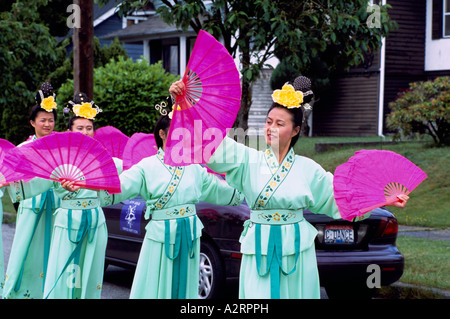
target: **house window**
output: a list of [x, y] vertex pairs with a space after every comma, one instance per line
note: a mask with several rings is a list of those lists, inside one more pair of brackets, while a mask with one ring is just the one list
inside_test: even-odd
[[443, 0], [444, 2], [443, 8], [444, 6], [443, 15], [443, 36], [446, 37], [450, 37], [450, 0]]
[[196, 37], [188, 37], [187, 40], [186, 61], [189, 61], [190, 56], [192, 52], [194, 45], [196, 41]]
[[173, 74], [179, 74], [179, 38], [170, 38], [168, 39], [163, 39], [153, 40], [149, 41], [150, 51], [150, 64], [156, 63], [162, 60], [162, 64], [166, 71]]

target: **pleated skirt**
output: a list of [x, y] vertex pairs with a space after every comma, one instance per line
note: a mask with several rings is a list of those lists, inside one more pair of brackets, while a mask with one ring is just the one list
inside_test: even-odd
[[43, 297], [44, 277], [44, 265], [45, 259], [44, 246], [46, 236], [51, 237], [51, 229], [47, 235], [45, 225], [47, 219], [52, 219], [52, 215], [49, 216], [44, 210], [42, 217], [29, 208], [22, 208], [17, 215], [16, 228], [6, 273], [6, 279], [3, 294], [3, 298], [10, 299], [40, 299]]
[[[320, 286], [315, 249], [313, 245], [310, 248], [302, 251], [297, 261], [297, 266], [295, 271], [291, 274], [285, 276], [280, 270], [280, 299], [320, 299]], [[243, 254], [241, 263], [239, 287], [239, 298], [244, 299], [271, 299], [271, 276], [270, 271], [266, 276], [262, 276], [257, 272], [256, 258], [254, 254]], [[282, 265], [284, 269], [293, 269], [295, 261], [295, 255], [287, 255], [282, 257]], [[263, 255], [261, 259], [261, 269], [266, 269], [267, 261], [267, 256]]]
[[[146, 237], [143, 242], [132, 286], [130, 294], [130, 299], [172, 299], [172, 292], [174, 261], [170, 259], [166, 256], [164, 243], [153, 240]], [[200, 243], [200, 238], [197, 238], [194, 245], [194, 254], [192, 258], [188, 257], [186, 292], [186, 299], [194, 299], [198, 298], [199, 280], [199, 265]], [[175, 244], [170, 244], [170, 251], [172, 255]]]
[[[59, 209], [55, 223], [50, 251], [47, 273], [44, 292], [44, 298], [53, 299], [100, 299], [103, 282], [105, 257], [107, 242], [107, 229], [102, 209], [98, 208], [99, 212], [97, 216], [94, 209], [90, 210], [92, 217], [92, 225], [97, 227], [90, 227], [90, 234], [80, 241], [79, 246], [73, 242], [74, 239], [80, 226], [80, 216], [87, 213], [73, 210], [72, 223], [70, 233], [67, 222], [68, 218], [66, 209]], [[78, 246], [79, 251], [72, 260], [68, 263]]]

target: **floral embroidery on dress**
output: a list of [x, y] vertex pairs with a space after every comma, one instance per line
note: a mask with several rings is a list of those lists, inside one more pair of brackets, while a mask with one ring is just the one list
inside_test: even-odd
[[150, 210], [156, 209], [162, 209], [167, 203], [171, 198], [175, 192], [180, 182], [184, 171], [184, 167], [180, 166], [178, 167], [174, 167], [164, 164], [164, 152], [162, 149], [158, 149], [157, 157], [161, 162], [169, 171], [172, 175], [171, 179], [165, 190], [163, 194], [154, 204], [150, 206]]
[[296, 214], [291, 212], [285, 213], [281, 213], [277, 212], [273, 213], [262, 213], [264, 212], [257, 214], [259, 220], [260, 219], [261, 219], [267, 222], [282, 222], [280, 221], [286, 222], [290, 219], [296, 217]]
[[77, 194], [78, 196], [79, 190], [77, 190], [73, 192], [70, 192], [62, 198], [64, 199], [62, 200], [71, 200], [76, 197]]
[[193, 211], [194, 210], [189, 207], [185, 207], [187, 208], [182, 208], [178, 209], [176, 208], [172, 210], [167, 211], [166, 214], [166, 215], [171, 216], [184, 216], [185, 214], [189, 214], [193, 212]]
[[272, 176], [267, 183], [259, 195], [255, 202], [254, 209], [259, 210], [264, 209], [273, 194], [283, 181], [292, 167], [295, 157], [292, 147], [285, 157], [281, 165], [277, 166], [276, 156], [275, 155], [269, 146], [264, 154], [267, 164], [272, 172]]

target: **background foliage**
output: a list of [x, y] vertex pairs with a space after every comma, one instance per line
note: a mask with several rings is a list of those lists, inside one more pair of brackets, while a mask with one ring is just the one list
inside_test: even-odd
[[50, 33], [48, 27], [39, 23], [38, 7], [48, 2], [44, 0], [39, 1], [19, 2], [12, 4], [10, 11], [0, 12], [0, 114], [1, 121], [0, 136], [16, 144], [23, 141], [32, 131], [28, 120], [29, 112], [35, 101], [34, 98], [37, 91], [49, 72], [65, 59], [65, 51], [63, 47], [59, 46], [57, 41]]
[[409, 89], [399, 94], [398, 98], [389, 104], [391, 111], [387, 118], [387, 123], [390, 128], [398, 131], [398, 134], [409, 136], [416, 133], [430, 135], [433, 139], [436, 145], [450, 145], [450, 77], [438, 77], [433, 81], [417, 82], [411, 83]]
[[[96, 128], [111, 125], [119, 129], [125, 134], [129, 136], [137, 132], [152, 133], [154, 125], [159, 116], [159, 112], [155, 110], [154, 105], [166, 100], [169, 94], [168, 90], [171, 84], [178, 79], [176, 76], [166, 72], [160, 63], [150, 65], [146, 59], [135, 62], [130, 58], [118, 57], [116, 60], [112, 59], [107, 65], [94, 69], [94, 94], [96, 103], [102, 110], [96, 120]], [[70, 79], [61, 86], [57, 98], [58, 104], [62, 106], [73, 98], [73, 80]]]

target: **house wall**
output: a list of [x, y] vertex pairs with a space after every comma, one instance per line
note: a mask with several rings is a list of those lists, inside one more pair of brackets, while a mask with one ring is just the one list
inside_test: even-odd
[[401, 0], [389, 0], [386, 2], [392, 6], [390, 13], [391, 18], [398, 23], [398, 29], [390, 33], [386, 40], [385, 73], [384, 116], [390, 112], [389, 103], [394, 100], [399, 92], [409, 87], [409, 83], [417, 81], [422, 81], [426, 79], [424, 68], [425, 66], [425, 43], [426, 5], [426, 0], [405, 1]]
[[313, 119], [313, 135], [318, 136], [370, 136], [377, 135], [378, 121], [378, 102], [379, 72], [375, 71], [365, 72], [366, 73], [351, 72], [332, 79], [330, 90], [320, 96], [320, 101], [314, 104]]
[[[115, 14], [110, 17], [104, 21], [100, 23], [95, 27], [94, 32], [95, 36], [99, 38], [105, 35], [121, 29], [122, 29], [122, 18], [119, 17], [118, 14]], [[126, 49], [128, 56], [136, 60], [140, 58], [143, 54], [143, 41], [138, 41], [134, 43], [123, 43], [123, 47]], [[103, 45], [108, 45], [112, 42], [109, 40], [105, 40], [101, 39], [100, 42]]]
[[[442, 19], [443, 13], [443, 0], [426, 0], [426, 40], [425, 63], [425, 71], [429, 71], [432, 74], [438, 74], [450, 75], [450, 37], [443, 38], [443, 23]], [[448, 72], [441, 72], [445, 70]]]

